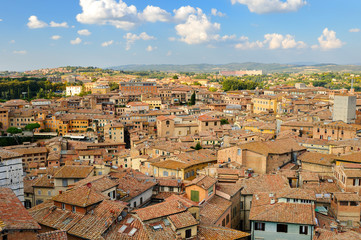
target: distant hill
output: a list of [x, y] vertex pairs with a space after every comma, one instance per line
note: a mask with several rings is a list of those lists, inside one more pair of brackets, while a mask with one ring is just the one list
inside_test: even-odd
[[339, 72], [361, 72], [361, 65], [340, 65], [328, 63], [322, 64], [314, 64], [310, 65], [306, 64], [281, 64], [273, 63], [269, 64], [250, 62], [246, 62], [244, 63], [214, 64], [190, 64], [184, 65], [162, 64], [140, 65], [126, 65], [110, 67], [108, 68], [110, 69], [128, 71], [152, 71], [175, 72], [194, 72], [198, 73], [201, 72], [206, 73], [217, 72], [223, 70], [261, 70], [265, 73], [299, 73], [322, 72], [332, 71]]

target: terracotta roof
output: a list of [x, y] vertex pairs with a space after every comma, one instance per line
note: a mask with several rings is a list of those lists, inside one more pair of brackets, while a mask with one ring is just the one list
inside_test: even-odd
[[184, 211], [186, 212], [183, 212], [169, 216], [168, 218], [173, 224], [176, 229], [180, 229], [196, 225], [198, 224], [198, 222], [192, 215], [189, 211]]
[[[106, 234], [105, 239], [108, 240], [149, 240], [148, 235], [143, 224], [137, 216], [133, 214], [127, 214], [127, 216], [113, 228], [109, 229], [111, 230]], [[136, 232], [133, 234], [132, 230]]]
[[281, 139], [279, 140], [263, 142], [251, 142], [240, 145], [240, 148], [249, 150], [263, 155], [267, 156], [270, 154], [281, 154], [290, 153], [293, 151], [299, 151], [306, 150], [306, 148], [299, 145], [295, 140], [291, 139]]
[[95, 168], [92, 166], [80, 166], [68, 165], [62, 167], [55, 173], [54, 178], [85, 178], [89, 176], [93, 170]]
[[194, 179], [188, 184], [186, 186], [196, 185], [197, 186], [207, 190], [212, 186], [215, 184], [216, 184], [217, 180], [216, 179], [211, 177], [207, 175], [203, 175]]
[[17, 152], [18, 153], [22, 155], [29, 154], [48, 153], [47, 152], [47, 151], [46, 147], [34, 147], [30, 148], [22, 148], [12, 149], [11, 151]]
[[224, 227], [218, 226], [212, 226], [200, 225], [198, 228], [198, 237], [202, 237], [206, 240], [215, 240], [213, 239], [222, 240], [231, 240], [246, 239], [251, 234], [244, 232]]
[[9, 159], [18, 158], [22, 156], [22, 155], [16, 152], [3, 149], [2, 147], [0, 150], [0, 159]]
[[262, 175], [255, 177], [254, 177], [247, 179], [243, 179], [242, 178], [241, 183], [244, 188], [242, 191], [242, 194], [251, 195], [257, 192], [273, 191], [274, 192], [290, 188], [288, 181], [285, 177], [279, 174], [264, 174], [266, 175]]
[[55, 230], [57, 231], [53, 231], [42, 233], [37, 235], [37, 240], [68, 240], [66, 231], [62, 230]]
[[216, 195], [214, 195], [211, 199], [207, 201], [202, 205], [200, 210], [201, 220], [202, 224], [208, 225], [212, 225], [216, 223], [225, 212], [230, 208], [232, 204], [230, 201]]
[[292, 188], [288, 188], [290, 189], [285, 189], [281, 191], [276, 193], [277, 198], [290, 198], [295, 199], [310, 200], [315, 201], [316, 199], [314, 191], [306, 189]]
[[281, 223], [289, 223], [311, 225], [316, 225], [315, 218], [314, 204], [279, 202], [271, 203], [271, 199], [274, 197], [269, 197], [270, 192], [264, 192], [253, 195], [252, 204], [249, 219], [255, 221], [261, 221]]
[[128, 175], [124, 177], [119, 179], [118, 182], [119, 183], [118, 188], [121, 191], [125, 194], [125, 197], [121, 198], [122, 201], [126, 201], [126, 202], [154, 187], [157, 183], [149, 179], [142, 179], [134, 177]]
[[301, 162], [311, 163], [319, 165], [331, 166], [333, 161], [336, 155], [324, 154], [316, 152], [305, 152], [299, 156], [298, 157], [299, 160], [301, 160]]
[[135, 212], [139, 217], [142, 221], [146, 221], [163, 217], [166, 217], [174, 214], [179, 213], [186, 211], [189, 207], [193, 206], [197, 206], [197, 204], [185, 198], [178, 195], [173, 195], [165, 200], [164, 202], [158, 204], [135, 210]]
[[88, 184], [89, 182], [91, 185], [92, 189], [96, 190], [94, 191], [102, 192], [107, 190], [118, 185], [118, 183], [117, 182], [112, 180], [109, 177], [101, 175], [99, 176], [91, 176], [86, 178], [79, 181], [74, 184], [73, 188], [77, 188]]
[[52, 200], [59, 202], [77, 206], [81, 207], [85, 207], [93, 205], [102, 201], [108, 198], [100, 193], [99, 193], [94, 189], [91, 187], [85, 186], [81, 186], [81, 187], [70, 190], [58, 195], [53, 197]]
[[40, 226], [37, 223], [29, 214], [20, 201], [16, 196], [12, 190], [8, 188], [0, 188], [0, 222], [2, 222], [1, 228], [4, 230], [40, 230]]
[[333, 193], [334, 197], [339, 201], [352, 201], [361, 202], [361, 197], [356, 193], [342, 192], [338, 192], [340, 193]]

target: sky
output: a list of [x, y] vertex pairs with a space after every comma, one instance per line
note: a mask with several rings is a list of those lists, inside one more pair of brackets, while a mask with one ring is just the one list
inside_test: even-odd
[[235, 62], [285, 63], [317, 63], [360, 64], [361, 46], [360, 42], [361, 32], [361, 0], [173, 0], [14, 0], [0, 0], [0, 71], [11, 70], [19, 71], [66, 66], [89, 66], [106, 67], [130, 64], [191, 64], [202, 63], [221, 64]]

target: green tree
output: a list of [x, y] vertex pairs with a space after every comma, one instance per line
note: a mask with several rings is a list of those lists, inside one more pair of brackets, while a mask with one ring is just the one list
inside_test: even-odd
[[208, 89], [210, 92], [216, 92], [217, 90], [217, 88], [211, 87]]
[[195, 150], [199, 150], [203, 148], [202, 147], [200, 143], [201, 142], [197, 142], [196, 146], [194, 148]]
[[195, 90], [191, 96], [190, 101], [190, 105], [195, 105], [196, 101], [196, 95]]
[[7, 130], [7, 132], [13, 135], [16, 134], [22, 133], [22, 130], [18, 128], [14, 127], [9, 127]]
[[27, 124], [25, 127], [25, 130], [33, 131], [34, 129], [39, 128], [40, 128], [40, 124], [38, 123], [29, 123], [31, 124]]
[[178, 79], [178, 77], [179, 76], [175, 75], [171, 78], [176, 79]]
[[220, 120], [221, 124], [222, 125], [229, 124], [229, 121], [226, 119], [222, 119]]

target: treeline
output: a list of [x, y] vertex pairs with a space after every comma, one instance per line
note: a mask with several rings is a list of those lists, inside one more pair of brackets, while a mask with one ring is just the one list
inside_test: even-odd
[[44, 78], [0, 78], [0, 99], [5, 99], [5, 100], [25, 98], [29, 99], [43, 97], [50, 97], [54, 92], [61, 91], [65, 91], [65, 85], [62, 83], [52, 83], [48, 81]]
[[228, 78], [222, 81], [223, 90], [225, 91], [236, 90], [253, 90], [257, 87], [261, 87], [261, 83], [255, 82], [255, 81], [239, 79], [235, 79], [232, 77], [230, 78]]

